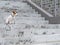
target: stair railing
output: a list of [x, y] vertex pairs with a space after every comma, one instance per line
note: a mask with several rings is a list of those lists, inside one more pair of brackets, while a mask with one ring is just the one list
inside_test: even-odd
[[31, 0], [27, 0], [27, 2], [31, 3], [33, 5], [44, 13], [50, 17], [52, 17], [54, 16], [43, 9], [41, 8]]

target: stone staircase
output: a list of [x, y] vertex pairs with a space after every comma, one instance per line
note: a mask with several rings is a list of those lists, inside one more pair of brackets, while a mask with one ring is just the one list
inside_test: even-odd
[[[38, 45], [52, 45], [58, 42], [60, 42], [60, 34], [59, 36], [60, 32], [60, 25], [58, 24], [49, 24], [49, 21], [47, 20], [45, 20], [45, 18], [41, 16], [43, 14], [37, 14], [39, 13], [34, 10], [36, 9], [34, 9], [27, 4], [28, 3], [21, 2], [15, 1], [17, 2], [11, 1], [0, 1], [0, 11], [1, 9], [0, 14], [0, 44], [3, 45], [37, 45], [38, 42]], [[5, 21], [6, 17], [7, 17], [12, 13], [10, 12], [14, 9], [16, 9], [16, 10], [18, 14], [18, 16], [16, 16], [15, 22], [16, 23], [11, 25], [11, 30], [7, 30], [6, 31], [6, 27], [8, 29], [8, 26], [5, 25]], [[43, 43], [45, 44], [40, 44]]]

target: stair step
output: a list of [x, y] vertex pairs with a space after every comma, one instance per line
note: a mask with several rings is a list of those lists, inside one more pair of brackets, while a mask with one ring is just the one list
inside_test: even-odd
[[39, 35], [49, 35], [60, 34], [60, 32], [59, 34], [60, 30], [58, 29], [33, 29], [35, 28], [31, 29], [32, 34]]
[[60, 27], [60, 25], [59, 24], [55, 25], [57, 24], [49, 24], [45, 25], [41, 25], [47, 28], [48, 29], [50, 29], [48, 28], [53, 29], [51, 28], [56, 29], [54, 28], [59, 29]]
[[[46, 43], [55, 42], [59, 42], [60, 38], [60, 35], [58, 34], [54, 34], [56, 35], [42, 35], [38, 36], [40, 35], [34, 35], [36, 36], [32, 35], [32, 40], [36, 42], [37, 43]], [[42, 39], [42, 37], [43, 37], [43, 38]]]
[[22, 23], [33, 24], [48, 24], [48, 21], [40, 21], [36, 22], [38, 21], [28, 20], [24, 20], [20, 19], [22, 20], [17, 21], [17, 24]]
[[40, 44], [36, 43], [34, 43], [30, 45], [49, 45], [45, 43], [44, 44], [38, 43]]
[[17, 19], [21, 19], [30, 20], [28, 19], [35, 20], [45, 20], [45, 18], [43, 17], [38, 18], [32, 17], [20, 17]]
[[35, 17], [41, 17], [41, 14], [32, 13], [34, 14], [28, 13], [18, 13], [19, 18], [20, 17], [23, 16], [30, 17], [28, 16]]

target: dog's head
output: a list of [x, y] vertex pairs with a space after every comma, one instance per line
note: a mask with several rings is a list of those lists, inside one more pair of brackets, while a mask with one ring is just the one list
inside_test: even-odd
[[13, 16], [16, 16], [17, 14], [16, 10], [13, 10], [12, 13]]

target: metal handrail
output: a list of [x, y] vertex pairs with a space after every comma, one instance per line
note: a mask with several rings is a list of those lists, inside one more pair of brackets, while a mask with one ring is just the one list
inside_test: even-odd
[[50, 17], [53, 17], [53, 15], [47, 12], [43, 9], [41, 8], [33, 2], [31, 1], [33, 0], [26, 0], [33, 5], [40, 10]]

